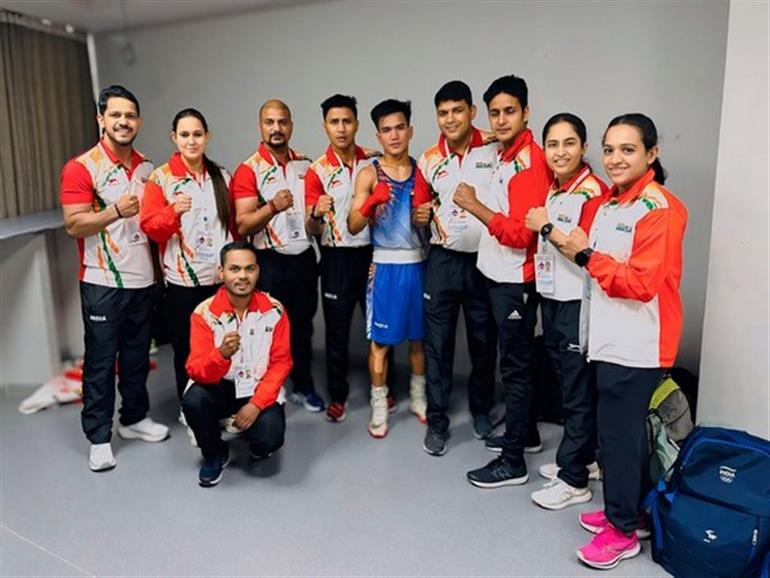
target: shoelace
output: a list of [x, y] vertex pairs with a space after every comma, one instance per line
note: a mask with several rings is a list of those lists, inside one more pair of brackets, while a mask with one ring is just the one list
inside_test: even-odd
[[371, 401], [372, 413], [372, 423], [378, 425], [384, 423], [387, 417], [388, 409], [386, 395], [378, 394], [373, 394]]
[[617, 543], [623, 538], [626, 538], [624, 534], [609, 524], [605, 528], [598, 533], [592, 541], [592, 544], [598, 548], [605, 550], [618, 551]]
[[502, 470], [506, 472], [510, 469], [508, 465], [501, 456], [501, 457], [496, 458], [493, 462], [491, 467], [492, 471], [496, 473]]

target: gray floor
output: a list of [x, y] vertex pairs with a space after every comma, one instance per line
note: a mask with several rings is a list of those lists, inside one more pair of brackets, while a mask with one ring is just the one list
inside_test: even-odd
[[[252, 465], [238, 439], [230, 444], [234, 460], [218, 487], [204, 490], [197, 485], [198, 454], [175, 419], [176, 406], [172, 390], [169, 352], [162, 348], [159, 369], [151, 374], [152, 417], [172, 424], [172, 439], [157, 445], [113, 439], [118, 468], [96, 475], [87, 469], [87, 443], [80, 430], [78, 405], [55, 407], [29, 417], [15, 410], [30, 390], [18, 387], [0, 388], [0, 514], [0, 575], [5, 576], [632, 576], [669, 576], [650, 560], [649, 545], [645, 543], [643, 554], [602, 575], [578, 564], [574, 551], [589, 538], [576, 522], [577, 512], [601, 506], [601, 491], [597, 485], [592, 503], [556, 513], [538, 509], [528, 495], [541, 484], [535, 475], [526, 486], [483, 491], [468, 484], [463, 473], [493, 458], [472, 435], [463, 394], [456, 397], [449, 452], [441, 458], [429, 457], [421, 448], [424, 427], [408, 412], [402, 395], [399, 411], [391, 417], [391, 431], [384, 440], [373, 440], [366, 432], [368, 412], [364, 372], [353, 374], [354, 391], [347, 421], [331, 425], [321, 417], [290, 406], [286, 446], [268, 462]], [[552, 461], [561, 429], [542, 423], [545, 451], [528, 459], [532, 473], [541, 463]]]

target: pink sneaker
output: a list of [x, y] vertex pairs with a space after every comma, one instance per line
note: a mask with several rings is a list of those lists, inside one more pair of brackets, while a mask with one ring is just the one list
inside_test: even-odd
[[[582, 527], [591, 533], [598, 534], [608, 527], [609, 522], [605, 514], [604, 509], [592, 512], [586, 512], [579, 515], [579, 522]], [[636, 531], [637, 538], [642, 540], [649, 539], [651, 534], [649, 529], [641, 519], [640, 524]]]
[[639, 554], [641, 550], [636, 534], [627, 536], [609, 523], [606, 528], [599, 533], [586, 545], [577, 551], [577, 556], [582, 562], [591, 567], [604, 570], [616, 567], [621, 560], [631, 558]]

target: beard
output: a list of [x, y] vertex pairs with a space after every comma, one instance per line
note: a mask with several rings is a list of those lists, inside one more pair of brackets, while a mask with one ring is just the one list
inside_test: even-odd
[[117, 145], [124, 146], [129, 146], [133, 143], [137, 136], [137, 132], [134, 130], [132, 130], [128, 133], [124, 135], [118, 135], [116, 130], [110, 131], [105, 130], [104, 135]]

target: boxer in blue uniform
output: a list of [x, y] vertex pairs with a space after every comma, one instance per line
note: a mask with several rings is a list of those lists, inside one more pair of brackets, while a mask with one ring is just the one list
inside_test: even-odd
[[367, 299], [367, 336], [371, 341], [369, 360], [372, 416], [368, 430], [373, 437], [382, 439], [388, 432], [387, 385], [387, 353], [389, 348], [408, 339], [411, 370], [410, 389], [410, 409], [424, 424], [426, 420], [424, 337], [422, 297], [424, 275], [425, 243], [422, 233], [411, 224], [411, 204], [416, 172], [416, 161], [410, 157], [408, 147], [413, 134], [410, 103], [389, 99], [374, 107], [371, 116], [377, 130], [376, 136], [383, 149], [383, 156], [359, 172], [355, 182], [355, 195], [348, 219], [349, 232], [355, 234], [369, 224], [374, 252]]

